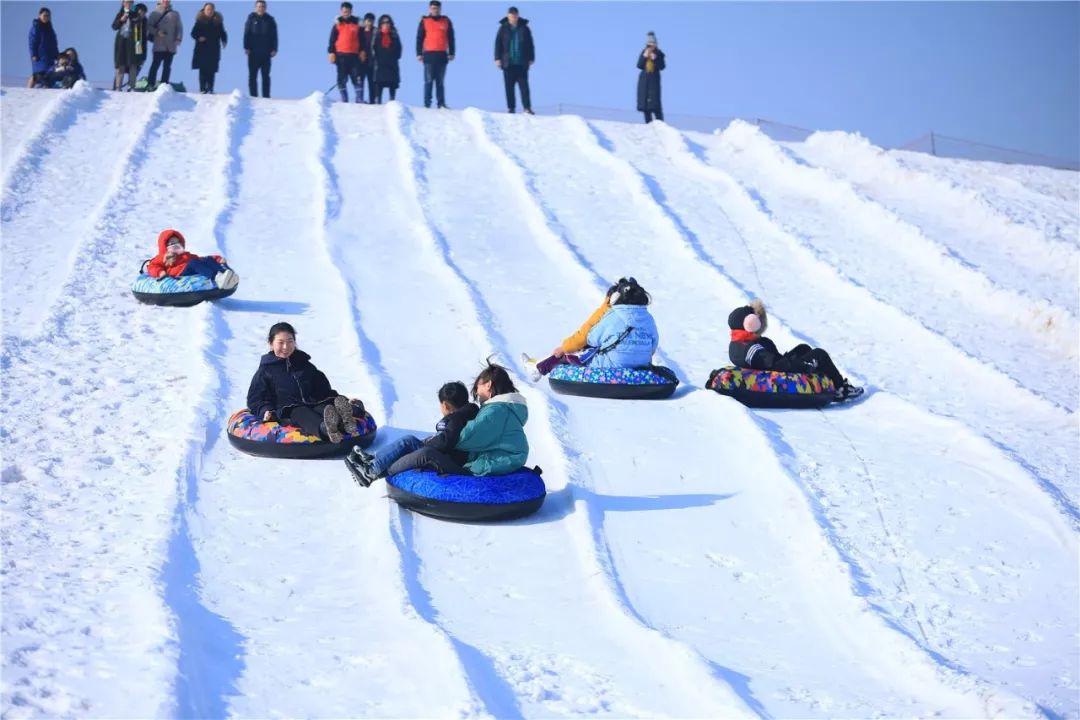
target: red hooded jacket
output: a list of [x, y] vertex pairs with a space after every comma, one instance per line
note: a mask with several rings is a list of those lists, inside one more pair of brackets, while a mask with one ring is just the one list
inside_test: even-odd
[[[177, 277], [181, 275], [189, 262], [200, 257], [186, 251], [186, 240], [180, 232], [174, 229], [166, 229], [159, 234], [158, 241], [158, 254], [148, 262], [146, 272], [152, 277], [158, 278], [166, 275]], [[167, 243], [172, 236], [178, 238], [185, 251], [166, 260]], [[224, 262], [223, 257], [214, 255], [213, 259], [220, 263]]]

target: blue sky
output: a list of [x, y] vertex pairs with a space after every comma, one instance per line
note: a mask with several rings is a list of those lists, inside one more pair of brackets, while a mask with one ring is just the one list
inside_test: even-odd
[[[761, 118], [807, 128], [859, 131], [879, 145], [899, 146], [929, 131], [1071, 160], [1080, 159], [1080, 2], [598, 2], [513, 0], [532, 24], [539, 58], [530, 76], [535, 107], [564, 103], [634, 111], [638, 56], [647, 31], [654, 30], [669, 61], [664, 77], [664, 103], [667, 113]], [[269, 0], [269, 10], [279, 21], [282, 48], [272, 70], [275, 97], [301, 97], [333, 85], [334, 73], [325, 56], [327, 36], [337, 12], [337, 2]], [[504, 110], [501, 76], [492, 63], [494, 31], [509, 2], [444, 2], [444, 11], [455, 23], [459, 56], [447, 73], [447, 95], [450, 106]], [[49, 2], [62, 46], [76, 46], [92, 80], [108, 80], [112, 74], [112, 32], [108, 25], [119, 2]], [[393, 14], [407, 44], [399, 99], [418, 105], [422, 94], [422, 67], [409, 54], [425, 2], [358, 2], [356, 11]], [[25, 35], [40, 3], [5, 0], [0, 4], [3, 76], [24, 76], [30, 71]], [[241, 45], [243, 23], [254, 2], [218, 2], [234, 40], [225, 51], [216, 89], [246, 88], [246, 68]], [[174, 64], [174, 76], [197, 88], [197, 72], [190, 69], [191, 39], [186, 40]], [[202, 3], [175, 2], [187, 29]]]

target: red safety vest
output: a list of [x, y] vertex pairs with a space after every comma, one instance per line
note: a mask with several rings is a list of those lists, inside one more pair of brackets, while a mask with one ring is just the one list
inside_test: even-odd
[[449, 48], [448, 34], [449, 28], [449, 20], [446, 16], [441, 16], [437, 18], [426, 16], [423, 19], [425, 33], [423, 43], [423, 52], [448, 52]]

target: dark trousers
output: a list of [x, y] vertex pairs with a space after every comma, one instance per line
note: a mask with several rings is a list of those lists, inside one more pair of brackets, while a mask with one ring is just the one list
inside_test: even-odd
[[213, 93], [214, 89], [215, 71], [201, 68], [199, 70], [199, 87], [201, 93]]
[[644, 110], [645, 123], [651, 123], [654, 118], [654, 115], [656, 120], [663, 121], [663, 111], [660, 109], [653, 111]]
[[383, 90], [385, 89], [389, 89], [389, 100], [394, 101], [396, 97], [397, 86], [391, 86], [379, 83], [374, 84], [373, 98], [373, 102], [377, 104], [382, 104]]
[[359, 73], [359, 79], [360, 83], [359, 90], [359, 98], [358, 102], [362, 102], [365, 95], [364, 87], [366, 82], [367, 88], [367, 97], [369, 103], [373, 103], [375, 94], [374, 77], [374, 68], [373, 64], [370, 60], [365, 62], [360, 62]]
[[358, 54], [350, 54], [338, 53], [336, 57], [337, 77], [337, 85], [343, 102], [348, 102], [348, 94], [346, 80], [350, 80], [356, 93], [356, 102], [362, 102], [362, 88], [360, 84], [360, 60]]
[[557, 366], [562, 364], [575, 365], [579, 366], [586, 364], [576, 355], [567, 353], [560, 357], [552, 355], [536, 364], [537, 370], [543, 375], [547, 375]]
[[786, 372], [814, 373], [826, 376], [839, 388], [845, 384], [846, 380], [837, 368], [828, 353], [822, 348], [812, 348], [806, 344], [801, 344], [784, 354], [783, 358], [777, 365], [777, 369]]
[[174, 55], [174, 53], [154, 51], [150, 69], [148, 75], [148, 81], [151, 86], [156, 85], [158, 68], [163, 66], [162, 73], [161, 82], [168, 83], [171, 76], [171, 67]]
[[458, 463], [447, 454], [429, 447], [422, 447], [405, 455], [393, 463], [386, 472], [388, 476], [397, 474], [413, 469], [425, 469], [432, 470], [440, 474], [465, 475], [472, 475], [470, 471]]
[[432, 87], [434, 83], [437, 103], [438, 107], [445, 107], [444, 80], [448, 62], [447, 56], [443, 53], [424, 54], [424, 107], [430, 107], [432, 100]]
[[249, 93], [251, 97], [258, 97], [257, 78], [261, 74], [262, 90], [262, 97], [266, 98], [270, 98], [270, 79], [271, 59], [269, 55], [262, 57], [253, 55], [248, 55], [248, 77]]
[[332, 400], [312, 406], [308, 405], [295, 406], [289, 410], [287, 416], [281, 420], [286, 424], [299, 427], [305, 434], [325, 438], [326, 434], [323, 423], [325, 407], [333, 405]]
[[531, 104], [528, 77], [528, 66], [512, 65], [503, 69], [504, 81], [507, 105], [508, 110], [512, 112], [515, 110], [515, 85], [519, 86], [523, 110], [531, 111]]

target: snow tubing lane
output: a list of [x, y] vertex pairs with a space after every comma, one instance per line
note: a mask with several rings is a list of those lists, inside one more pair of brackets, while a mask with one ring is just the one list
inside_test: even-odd
[[678, 385], [678, 380], [672, 371], [666, 368], [655, 366], [651, 368], [598, 368], [586, 366], [559, 365], [548, 374], [549, 384], [554, 391], [563, 394], [611, 399], [666, 399], [674, 393]]
[[132, 293], [139, 302], [152, 305], [178, 307], [190, 307], [205, 301], [218, 300], [232, 295], [238, 288], [220, 289], [211, 278], [200, 275], [193, 275], [177, 277], [167, 277], [159, 281], [145, 274], [140, 274], [132, 286]]
[[410, 470], [387, 478], [386, 482], [390, 498], [406, 509], [438, 519], [462, 522], [479, 522], [509, 520], [524, 517], [540, 510], [546, 495], [546, 487], [538, 472], [530, 469], [522, 469], [506, 475], [489, 476], [440, 475], [431, 470]]
[[275, 422], [261, 422], [245, 408], [231, 415], [227, 425], [227, 435], [231, 444], [240, 451], [256, 456], [291, 459], [307, 459], [344, 456], [354, 447], [367, 448], [374, 442], [377, 430], [376, 424], [371, 414], [355, 415], [359, 433], [345, 436], [341, 443], [335, 444], [316, 436], [305, 435], [300, 428]]
[[720, 394], [731, 397], [748, 407], [761, 408], [783, 408], [796, 409], [819, 408], [832, 403], [836, 396], [836, 388], [832, 381], [823, 375], [779, 372], [739, 368], [729, 366], [712, 371], [706, 386]]

